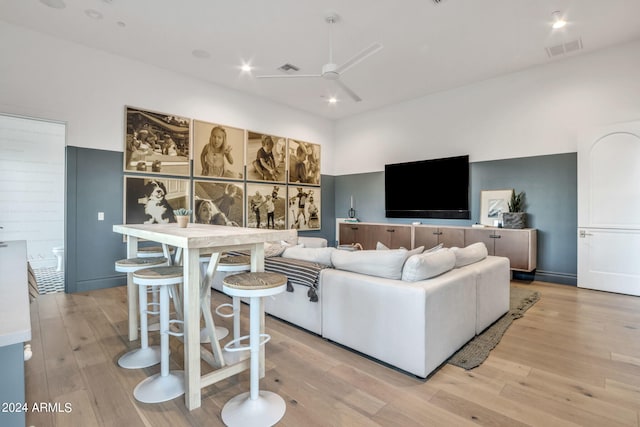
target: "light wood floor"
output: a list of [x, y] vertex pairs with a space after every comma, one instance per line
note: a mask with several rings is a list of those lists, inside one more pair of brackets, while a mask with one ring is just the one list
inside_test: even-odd
[[[471, 371], [445, 364], [427, 381], [396, 371], [283, 322], [267, 316], [267, 330], [273, 338], [267, 345], [267, 371], [260, 387], [279, 393], [287, 403], [286, 414], [278, 426], [454, 426], [477, 425], [506, 426], [640, 426], [640, 298], [606, 293], [538, 282], [523, 284], [513, 282], [513, 286], [523, 286], [540, 291], [543, 298], [520, 319], [515, 321], [484, 364]], [[27, 403], [46, 402], [72, 405], [70, 413], [27, 413], [27, 425], [45, 426], [219, 426], [221, 408], [228, 399], [249, 389], [247, 372], [204, 389], [202, 407], [189, 413], [182, 397], [163, 404], [140, 404], [133, 399], [132, 390], [137, 383], [160, 369], [126, 370], [117, 367], [116, 361], [125, 351], [138, 345], [127, 340], [125, 287], [120, 287], [86, 293], [42, 295], [32, 306], [33, 358], [26, 363]], [[182, 361], [182, 348], [179, 342], [172, 346], [172, 362], [178, 369]], [[228, 300], [223, 294], [213, 293], [217, 303]], [[229, 326], [228, 319], [215, 318], [217, 322]]]

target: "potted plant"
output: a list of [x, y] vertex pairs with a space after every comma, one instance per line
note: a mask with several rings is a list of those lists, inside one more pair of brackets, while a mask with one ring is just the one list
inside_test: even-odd
[[513, 189], [510, 201], [508, 203], [508, 207], [509, 211], [502, 214], [503, 228], [522, 229], [526, 227], [526, 214], [524, 211], [524, 204], [525, 192], [516, 193]]
[[192, 211], [189, 209], [179, 208], [181, 209], [174, 210], [173, 212], [176, 218], [177, 224], [178, 222], [179, 227], [184, 228], [186, 228], [189, 222]]

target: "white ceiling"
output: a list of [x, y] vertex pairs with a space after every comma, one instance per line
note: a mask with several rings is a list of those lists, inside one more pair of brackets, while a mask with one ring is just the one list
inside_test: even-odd
[[[633, 40], [640, 39], [640, 0], [326, 0], [322, 1], [302, 0], [54, 0], [66, 5], [61, 10], [43, 5], [52, 0], [1, 0], [0, 19], [44, 33], [123, 56], [268, 99], [332, 119], [341, 118], [432, 93]], [[331, 12], [337, 13], [341, 21], [333, 26], [333, 61], [339, 64], [376, 41], [385, 47], [344, 73], [340, 79], [363, 99], [355, 103], [332, 82], [322, 79], [255, 79], [256, 74], [276, 74], [279, 66], [288, 63], [298, 66], [301, 74], [318, 74], [329, 58], [329, 27], [324, 17]], [[550, 57], [545, 49], [580, 39], [584, 48], [577, 52]], [[552, 13], [560, 10], [570, 23], [562, 30], [551, 30]], [[249, 62], [254, 68], [252, 75], [240, 72], [239, 65]], [[192, 53], [195, 49], [210, 53], [210, 58], [196, 58]], [[103, 18], [93, 19], [86, 15], [87, 10], [99, 11]], [[334, 106], [326, 102], [332, 94], [340, 101]]]

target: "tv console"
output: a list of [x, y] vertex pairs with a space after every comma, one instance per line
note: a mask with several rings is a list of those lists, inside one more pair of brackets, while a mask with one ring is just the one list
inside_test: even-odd
[[353, 223], [339, 222], [337, 230], [337, 238], [338, 244], [345, 244], [360, 243], [364, 249], [374, 249], [378, 241], [390, 248], [414, 248], [420, 246], [431, 248], [441, 243], [446, 247], [463, 247], [478, 242], [484, 242], [490, 255], [502, 256], [510, 259], [511, 270], [529, 272], [535, 270], [537, 266], [537, 230], [532, 228], [520, 229], [508, 229], [492, 227], [451, 226], [380, 223]]

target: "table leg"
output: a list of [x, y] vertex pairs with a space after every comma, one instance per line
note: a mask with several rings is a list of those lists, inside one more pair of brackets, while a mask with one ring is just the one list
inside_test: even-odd
[[185, 405], [190, 410], [201, 407], [200, 360], [200, 279], [199, 256], [199, 249], [184, 249], [183, 254], [184, 258], [183, 265], [185, 282], [183, 288], [184, 341], [184, 360], [185, 382]]
[[[128, 312], [129, 334], [129, 340], [132, 341], [137, 340], [138, 336], [138, 292], [137, 287], [133, 282], [133, 273], [127, 273], [127, 290]], [[133, 258], [137, 257], [138, 245], [138, 237], [127, 236], [127, 258]]]

